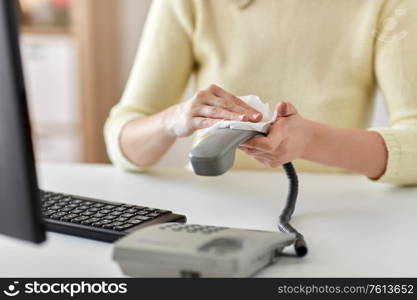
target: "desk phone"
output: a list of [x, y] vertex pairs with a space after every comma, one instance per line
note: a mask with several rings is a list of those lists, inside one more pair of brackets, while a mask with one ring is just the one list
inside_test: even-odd
[[125, 275], [136, 277], [248, 277], [270, 264], [274, 263], [284, 248], [294, 243], [295, 234], [212, 226], [192, 224], [167, 223], [152, 225], [132, 233], [118, 241], [115, 245], [113, 257]]

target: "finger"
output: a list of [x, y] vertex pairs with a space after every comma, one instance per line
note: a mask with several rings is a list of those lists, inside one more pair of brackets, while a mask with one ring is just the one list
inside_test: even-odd
[[286, 137], [288, 133], [287, 123], [283, 118], [283, 120], [276, 122], [271, 126], [267, 136], [255, 137], [250, 139], [241, 145], [247, 146], [245, 147], [255, 148], [260, 150], [269, 152], [273, 151], [279, 147], [282, 142]]
[[235, 96], [233, 96], [233, 100], [235, 104], [242, 108], [246, 111], [248, 116], [250, 120], [254, 122], [258, 122], [262, 120], [263, 116], [261, 112], [257, 111], [256, 109], [249, 105], [239, 98]]
[[195, 112], [195, 116], [202, 117], [217, 119], [232, 120], [242, 121], [245, 120], [245, 115], [244, 115], [221, 108], [221, 107], [205, 105], [199, 105]]
[[243, 146], [246, 146], [247, 148], [265, 152], [271, 152], [275, 150], [279, 144], [275, 145], [270, 138], [266, 137], [254, 137], [243, 144]]
[[241, 121], [251, 121], [251, 117], [253, 113], [237, 105], [233, 102], [229, 100], [219, 97], [213, 95], [213, 97], [207, 98], [204, 103], [210, 106], [217, 107], [221, 108], [228, 111], [241, 115], [242, 117]]
[[273, 135], [272, 134], [265, 137], [255, 137], [249, 140], [243, 144], [242, 145], [250, 149], [254, 149], [265, 152], [273, 152], [277, 150], [283, 141], [284, 137], [281, 133], [282, 132], [278, 132]]
[[239, 149], [245, 153], [249, 155], [261, 155], [266, 153], [254, 148], [250, 148], [242, 146], [239, 146], [238, 149]]
[[191, 124], [192, 128], [196, 130], [201, 129], [207, 128], [212, 126], [217, 123], [221, 121], [220, 119], [216, 119], [200, 117], [193, 117], [191, 120]]
[[212, 105], [220, 106], [226, 109], [239, 113], [243, 113], [247, 116], [249, 121], [256, 122], [260, 121], [263, 117], [261, 113], [234, 95], [215, 85], [211, 85], [208, 89], [212, 93], [224, 101], [219, 101], [216, 99], [212, 99], [218, 101], [218, 102]]
[[[217, 107], [221, 109], [223, 105], [220, 104], [225, 100], [216, 96], [211, 92], [207, 90], [201, 90], [196, 93], [194, 97], [195, 101], [191, 102], [191, 112], [193, 116], [211, 117], [212, 113], [213, 114], [219, 115], [223, 113], [217, 109]], [[234, 115], [228, 114], [230, 115], [224, 117], [220, 116], [215, 118], [223, 119], [222, 118], [230, 120], [247, 121], [245, 114], [239, 113], [234, 112], [238, 115]], [[234, 113], [230, 109], [229, 112]], [[209, 105], [203, 105], [207, 103]]]
[[294, 105], [290, 102], [287, 102], [287, 109], [288, 109], [287, 111], [288, 115], [293, 115], [298, 114], [298, 112]]
[[238, 147], [238, 149], [243, 150], [252, 150], [253, 148], [248, 147], [243, 144], [240, 144]]
[[297, 114], [297, 110], [295, 108], [291, 103], [287, 102], [279, 102], [277, 105], [277, 116], [280, 117], [288, 117]]
[[271, 162], [275, 162], [279, 160], [277, 160], [277, 155], [276, 153], [272, 153], [260, 151], [255, 149], [251, 149], [242, 147], [241, 149], [240, 147], [238, 148], [246, 154], [252, 157], [263, 158], [261, 159], [267, 160]]

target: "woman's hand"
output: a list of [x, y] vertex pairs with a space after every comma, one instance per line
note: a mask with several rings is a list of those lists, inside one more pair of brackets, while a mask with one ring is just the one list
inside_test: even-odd
[[199, 91], [189, 100], [183, 103], [174, 106], [166, 116], [164, 122], [167, 133], [174, 137], [185, 137], [191, 135], [197, 130], [209, 127], [222, 120], [230, 120], [258, 122], [262, 119], [262, 114], [235, 96], [215, 85], [212, 85], [206, 89]]
[[240, 145], [239, 149], [246, 153], [265, 166], [274, 168], [298, 158], [303, 158], [307, 147], [312, 138], [311, 122], [305, 119], [300, 116], [295, 108], [291, 103], [285, 102], [280, 102], [277, 106], [277, 119], [271, 126], [268, 135], [264, 137], [255, 137]]
[[255, 137], [242, 144], [239, 148], [265, 166], [274, 168], [299, 158], [329, 166], [335, 167], [362, 174], [374, 179], [381, 177], [384, 173], [386, 167], [388, 156], [384, 140], [377, 132], [358, 129], [348, 129], [338, 128], [325, 124], [308, 120], [299, 115], [293, 105], [287, 102], [282, 102], [277, 105], [277, 119], [266, 137]]

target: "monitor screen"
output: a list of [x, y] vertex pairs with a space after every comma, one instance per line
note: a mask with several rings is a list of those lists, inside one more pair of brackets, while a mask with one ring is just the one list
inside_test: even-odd
[[32, 146], [28, 114], [18, 40], [17, 1], [0, 0], [0, 233], [10, 236], [34, 242], [42, 242], [45, 238], [44, 228], [40, 211], [40, 204]]

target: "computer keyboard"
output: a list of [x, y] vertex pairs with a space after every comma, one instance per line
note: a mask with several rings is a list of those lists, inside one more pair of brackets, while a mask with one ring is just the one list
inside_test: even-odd
[[41, 199], [41, 208], [47, 230], [79, 236], [102, 241], [112, 242], [140, 228], [153, 224], [171, 222], [185, 223], [186, 217], [182, 215], [175, 214], [170, 211], [161, 209], [113, 202], [66, 194], [44, 191], [40, 191]]

